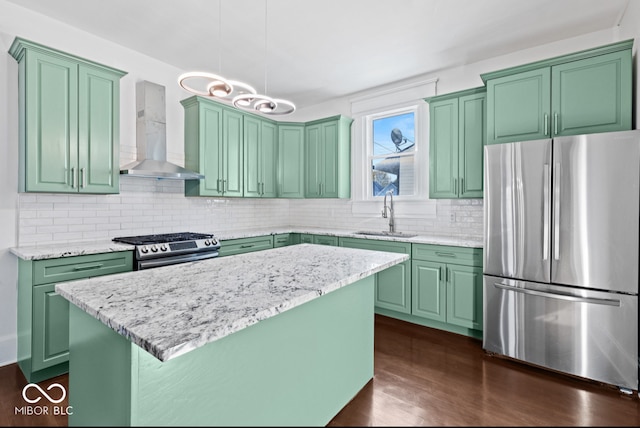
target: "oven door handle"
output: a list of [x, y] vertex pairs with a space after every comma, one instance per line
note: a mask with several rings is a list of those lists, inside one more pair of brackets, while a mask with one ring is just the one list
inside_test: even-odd
[[199, 253], [176, 256], [167, 257], [152, 259], [150, 260], [138, 261], [138, 270], [140, 270], [157, 267], [175, 264], [201, 260], [217, 257], [220, 254], [216, 251], [211, 251], [204, 253]]

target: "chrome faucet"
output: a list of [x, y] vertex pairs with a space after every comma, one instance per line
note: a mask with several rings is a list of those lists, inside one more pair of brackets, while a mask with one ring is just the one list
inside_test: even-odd
[[[393, 188], [385, 193], [384, 199], [384, 203], [382, 213], [382, 217], [385, 218], [389, 217], [389, 228], [389, 232], [395, 232], [394, 210], [393, 201]], [[387, 195], [391, 196], [390, 197], [390, 203], [387, 207]], [[387, 209], [389, 213], [389, 216], [387, 214]]]

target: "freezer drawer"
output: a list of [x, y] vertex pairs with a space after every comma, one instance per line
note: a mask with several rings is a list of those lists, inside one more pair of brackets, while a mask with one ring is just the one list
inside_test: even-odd
[[520, 281], [485, 275], [483, 279], [484, 311], [483, 349], [547, 368], [638, 391], [638, 296], [587, 290], [570, 287]]

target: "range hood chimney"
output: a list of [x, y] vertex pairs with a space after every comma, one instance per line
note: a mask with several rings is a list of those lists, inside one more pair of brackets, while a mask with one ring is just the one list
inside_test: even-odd
[[195, 179], [204, 179], [203, 175], [186, 169], [167, 161], [166, 136], [166, 114], [165, 87], [148, 81], [141, 81], [136, 83], [136, 110], [137, 114], [136, 129], [137, 160], [122, 167], [119, 173], [139, 177], [147, 177], [163, 179], [176, 179], [180, 180]]

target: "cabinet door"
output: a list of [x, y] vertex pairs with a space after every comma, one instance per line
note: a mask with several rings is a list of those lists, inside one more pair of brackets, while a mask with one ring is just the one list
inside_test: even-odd
[[222, 119], [223, 111], [221, 107], [200, 103], [194, 103], [185, 107], [185, 140], [184, 144], [185, 156], [185, 166], [189, 169], [199, 172], [206, 177], [201, 180], [186, 180], [185, 185], [185, 196], [222, 196], [223, 154], [222, 131]]
[[338, 237], [336, 236], [314, 235], [313, 238], [313, 243], [316, 244], [322, 245], [337, 246], [338, 244]]
[[77, 62], [67, 60], [58, 56], [51, 56], [41, 52], [27, 51], [26, 61], [20, 63], [21, 75], [25, 75], [24, 82], [20, 83], [25, 95], [25, 99], [20, 107], [25, 117], [21, 117], [21, 127], [25, 127], [25, 145], [24, 154], [26, 165], [24, 191], [49, 192], [68, 192], [77, 191], [78, 179], [78, 69]]
[[34, 286], [33, 297], [33, 337], [32, 370], [39, 370], [68, 361], [69, 335], [69, 302], [54, 291], [55, 284]]
[[388, 268], [376, 274], [376, 283], [375, 306], [392, 310], [407, 314], [411, 313], [411, 262], [409, 260]]
[[316, 198], [320, 196], [320, 189], [322, 169], [321, 146], [321, 126], [318, 124], [307, 126], [305, 132], [305, 148], [304, 152], [305, 160], [304, 164], [305, 176], [305, 197]]
[[309, 244], [313, 243], [314, 236], [311, 234], [300, 234], [300, 243], [309, 243]]
[[458, 138], [459, 160], [458, 174], [460, 179], [458, 193], [460, 198], [483, 198], [483, 153], [486, 137], [486, 94], [474, 94], [465, 96], [459, 97], [459, 129]]
[[241, 113], [224, 109], [222, 117], [223, 119], [223, 128], [222, 132], [223, 144], [223, 185], [223, 196], [243, 196], [243, 116]]
[[339, 128], [337, 120], [321, 124], [321, 152], [322, 162], [320, 188], [320, 196], [324, 198], [338, 198], [338, 150]]
[[[411, 261], [408, 260], [377, 273], [375, 281], [376, 286], [375, 299], [375, 306], [388, 309], [407, 314], [411, 313]], [[411, 244], [407, 243], [380, 241], [367, 239], [347, 238], [339, 238], [340, 246], [352, 248], [369, 249], [369, 250], [394, 252], [407, 254], [411, 254]]]
[[487, 85], [487, 144], [491, 144], [548, 138], [550, 134], [551, 124], [550, 110], [551, 102], [551, 69], [547, 67], [537, 70], [528, 71], [507, 76], [488, 80]]
[[458, 108], [458, 99], [450, 99], [430, 103], [430, 119], [429, 166], [429, 198], [457, 198], [458, 194]]
[[290, 125], [279, 125], [278, 148], [278, 196], [286, 198], [304, 198], [304, 126]]
[[446, 285], [443, 276], [446, 268], [445, 264], [426, 261], [420, 261], [412, 260], [412, 314], [418, 316], [442, 322], [446, 322]]
[[482, 268], [454, 265], [447, 265], [447, 301], [446, 322], [468, 328], [482, 330], [482, 313], [483, 307], [482, 300], [483, 296], [482, 287]]
[[277, 197], [277, 155], [278, 151], [277, 142], [277, 128], [276, 124], [262, 120], [261, 125], [261, 175], [262, 179], [261, 183], [261, 197]]
[[78, 141], [79, 191], [89, 193], [119, 193], [119, 77], [100, 69], [86, 66], [79, 66], [79, 124]]
[[631, 130], [632, 78], [631, 53], [627, 50], [571, 62], [552, 67], [552, 91], [553, 135], [558, 136], [627, 130]]
[[243, 137], [244, 143], [244, 197], [258, 197], [261, 193], [261, 186], [262, 178], [260, 173], [261, 155], [260, 145], [261, 141], [261, 120], [249, 116], [245, 116], [243, 125], [244, 129]]

